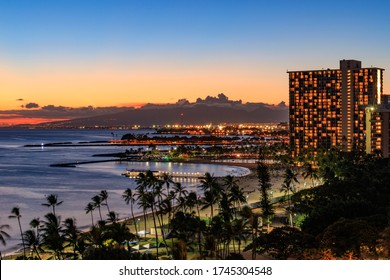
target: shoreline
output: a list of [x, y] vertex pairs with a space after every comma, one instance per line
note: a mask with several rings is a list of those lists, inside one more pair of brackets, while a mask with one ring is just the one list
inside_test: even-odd
[[[186, 161], [180, 163], [199, 164], [210, 164], [231, 166], [248, 168], [249, 172], [241, 176], [235, 176], [238, 184], [244, 191], [247, 195], [247, 205], [252, 206], [260, 201], [260, 194], [256, 172], [257, 163], [247, 162], [215, 162], [208, 160], [201, 160], [197, 161]], [[282, 183], [282, 176], [278, 174], [276, 175], [271, 172], [271, 185], [272, 183], [271, 191], [273, 199], [284, 195], [280, 191], [280, 187]], [[7, 250], [2, 250], [2, 254], [3, 258], [11, 259], [16, 256], [20, 255], [21, 248], [14, 248], [15, 249], [10, 248]], [[135, 233], [133, 222], [133, 218], [128, 212], [128, 215], [118, 220], [119, 223], [127, 223], [132, 233]], [[143, 221], [144, 218], [143, 213], [136, 213], [134, 218], [140, 221], [138, 230], [144, 230]], [[141, 236], [147, 238], [152, 238], [156, 236], [152, 232], [151, 227], [147, 226], [147, 230], [151, 233]], [[87, 226], [83, 226], [79, 228], [83, 235], [91, 229], [91, 225]], [[207, 218], [209, 213], [208, 209], [199, 211], [202, 218]], [[275, 215], [284, 216], [280, 209], [275, 209]], [[146, 215], [151, 217], [151, 212]], [[259, 209], [255, 209], [256, 212]]]
[[[187, 161], [170, 161], [173, 163], [196, 164], [210, 164], [232, 166], [248, 168], [248, 172], [240, 177], [236, 176], [239, 181], [246, 177], [251, 176], [253, 173], [254, 163], [249, 166], [246, 164], [231, 163], [213, 162], [209, 160], [201, 159], [203, 160]], [[2, 254], [3, 258], [12, 258], [16, 256], [19, 256], [23, 249], [17, 245], [13, 245], [12, 247], [8, 248], [2, 248]], [[123, 222], [127, 223], [131, 222], [132, 223], [127, 225], [132, 228], [131, 232], [134, 233], [134, 226], [132, 222], [133, 219], [129, 210], [128, 215], [120, 218], [118, 222], [123, 223]], [[133, 210], [140, 213], [135, 213], [134, 217], [141, 220], [141, 224], [142, 226], [144, 217], [141, 208]], [[79, 230], [83, 234], [91, 230], [91, 225], [80, 226]], [[203, 210], [200, 212], [204, 215], [201, 217], [207, 217], [208, 212], [207, 210]], [[114, 159], [110, 160], [103, 160], [106, 161], [110, 161], [114, 162], [116, 161], [120, 161], [120, 159]], [[154, 237], [154, 235], [149, 234], [145, 237]], [[155, 162], [168, 162], [166, 161], [152, 161]], [[144, 229], [143, 225], [139, 230], [143, 230]], [[15, 238], [14, 240], [20, 240], [20, 235], [19, 238]], [[89, 162], [85, 164], [96, 163], [94, 162]], [[151, 216], [151, 213], [148, 213], [147, 216]], [[73, 168], [77, 167], [77, 165], [74, 165]], [[148, 228], [148, 231], [151, 232], [150, 228]], [[195, 187], [199, 186], [199, 182]], [[70, 167], [69, 165], [66, 167]]]

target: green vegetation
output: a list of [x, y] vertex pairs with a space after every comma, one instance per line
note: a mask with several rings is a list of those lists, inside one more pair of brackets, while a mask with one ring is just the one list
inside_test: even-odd
[[[4, 247], [6, 244], [6, 238], [9, 238], [10, 236], [7, 232], [6, 230], [10, 228], [11, 227], [7, 224], [1, 224], [0, 227], [0, 242]], [[2, 260], [2, 254], [0, 249], [0, 260]]]
[[[123, 191], [123, 201], [129, 205], [130, 218], [125, 221], [118, 221], [118, 215], [109, 208], [109, 193], [105, 190], [92, 197], [84, 209], [86, 214], [91, 214], [92, 226], [88, 232], [80, 233], [74, 219], [68, 218], [63, 221], [56, 213], [56, 207], [62, 205], [55, 194], [46, 197], [48, 207], [52, 210], [41, 220], [37, 218], [30, 222], [30, 229], [23, 232], [20, 223], [22, 216], [18, 207], [13, 208], [9, 217], [18, 221], [24, 251], [20, 258], [39, 259], [243, 259], [247, 251], [254, 260], [260, 254], [268, 258], [283, 259], [390, 259], [390, 160], [357, 152], [344, 153], [336, 149], [305, 159], [299, 167], [287, 163], [291, 161], [286, 157], [273, 166], [273, 170], [284, 165], [281, 189], [285, 196], [271, 197], [270, 166], [267, 162], [272, 149], [260, 149], [256, 173], [258, 183], [259, 201], [252, 209], [247, 203], [247, 196], [236, 177], [217, 178], [208, 173], [201, 179], [199, 189], [202, 195], [189, 191], [179, 183], [174, 182], [169, 174], [157, 178], [153, 172], [140, 173], [136, 180], [137, 188]], [[297, 190], [298, 174], [312, 182], [307, 188]], [[274, 222], [280, 220], [275, 208], [286, 210], [287, 218], [282, 224]], [[1, 225], [0, 230], [0, 241], [5, 245], [8, 225]], [[143, 217], [134, 217], [134, 206], [143, 209]], [[97, 209], [100, 220], [94, 221], [92, 214]]]

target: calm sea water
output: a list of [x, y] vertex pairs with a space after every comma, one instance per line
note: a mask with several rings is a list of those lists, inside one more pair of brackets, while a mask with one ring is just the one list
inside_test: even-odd
[[[7, 241], [6, 249], [1, 245], [1, 252], [13, 250], [20, 241], [19, 231], [16, 219], [8, 219], [13, 207], [20, 207], [22, 226], [24, 231], [29, 228], [29, 222], [34, 218], [40, 217], [42, 219], [51, 210], [41, 204], [46, 202], [45, 195], [56, 194], [63, 203], [57, 207], [56, 213], [64, 220], [69, 217], [74, 217], [77, 221], [77, 225], [81, 228], [89, 227], [91, 223], [90, 214], [85, 214], [84, 207], [91, 201], [91, 197], [97, 194], [102, 190], [107, 190], [109, 195], [108, 201], [111, 209], [119, 214], [120, 219], [130, 216], [129, 208], [120, 196], [126, 188], [135, 188], [135, 181], [120, 175], [127, 169], [146, 169], [176, 172], [209, 172], [217, 176], [233, 175], [240, 176], [248, 172], [247, 168], [218, 165], [192, 164], [161, 162], [126, 162], [122, 163], [114, 162], [109, 162], [80, 165], [75, 168], [51, 167], [49, 164], [106, 159], [93, 157], [92, 154], [122, 152], [127, 148], [118, 146], [88, 147], [23, 147], [28, 144], [41, 144], [57, 142], [67, 142], [100, 141], [112, 139], [113, 135], [118, 138], [130, 131], [93, 130], [16, 130], [0, 129], [0, 224], [9, 224], [12, 228], [8, 231], [13, 237]], [[190, 190], [195, 190], [199, 182], [195, 180], [181, 181]], [[133, 131], [133, 133], [144, 133], [153, 131]], [[99, 213], [94, 213], [96, 221]]]

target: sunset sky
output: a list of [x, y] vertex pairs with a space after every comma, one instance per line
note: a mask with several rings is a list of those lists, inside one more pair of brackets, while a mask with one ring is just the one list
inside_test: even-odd
[[241, 99], [245, 102], [264, 102], [274, 104], [284, 101], [288, 102], [288, 83], [286, 70], [338, 68], [340, 59], [360, 59], [365, 67], [375, 66], [385, 68], [384, 93], [390, 93], [390, 80], [387, 73], [390, 69], [390, 5], [388, 1], [273, 1], [247, 0], [225, 1], [195, 0], [159, 1], [143, 0], [109, 1], [89, 0], [23, 1], [0, 1], [0, 111], [16, 110], [29, 103], [42, 107], [49, 105], [76, 107], [85, 106], [124, 106], [147, 103], [173, 103], [182, 97], [194, 102], [197, 97], [214, 96], [223, 91], [231, 100]]

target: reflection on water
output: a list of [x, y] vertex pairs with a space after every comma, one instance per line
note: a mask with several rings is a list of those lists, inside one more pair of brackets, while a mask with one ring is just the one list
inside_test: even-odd
[[[27, 230], [32, 219], [38, 217], [42, 218], [51, 210], [41, 204], [45, 202], [45, 195], [57, 194], [59, 199], [64, 201], [56, 211], [62, 218], [76, 217], [78, 226], [85, 227], [90, 226], [90, 215], [85, 213], [84, 208], [94, 195], [104, 189], [108, 191], [110, 208], [119, 213], [119, 217], [129, 217], [130, 210], [121, 197], [123, 192], [127, 188], [136, 188], [135, 180], [121, 175], [128, 169], [146, 169], [171, 172], [209, 172], [215, 176], [224, 176], [228, 175], [241, 176], [248, 172], [247, 168], [220, 165], [190, 164], [163, 162], [109, 162], [80, 165], [75, 168], [55, 167], [49, 167], [50, 164], [69, 162], [98, 160], [92, 157], [93, 154], [123, 152], [125, 147], [112, 146], [94, 147], [22, 147], [28, 144], [63, 142], [97, 141], [110, 140], [112, 136], [111, 131], [104, 130], [0, 130], [0, 224], [9, 224], [13, 228], [8, 232], [12, 235], [12, 239], [7, 241], [7, 250], [19, 243], [18, 228], [15, 220], [7, 220], [12, 208], [16, 206], [20, 207], [22, 225], [23, 230]], [[196, 190], [196, 185], [200, 182], [196, 179], [182, 179], [181, 183], [191, 190]], [[115, 133], [120, 137], [129, 131], [116, 131]]]

